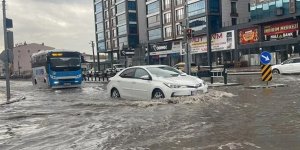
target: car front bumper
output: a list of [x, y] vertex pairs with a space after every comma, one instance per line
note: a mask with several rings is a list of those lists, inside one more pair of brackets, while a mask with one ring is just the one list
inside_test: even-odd
[[205, 84], [203, 86], [196, 88], [168, 88], [165, 92], [164, 90], [165, 96], [166, 97], [164, 98], [169, 99], [173, 97], [188, 96], [196, 95], [195, 94], [200, 92], [204, 93], [208, 92], [208, 86], [209, 85]]

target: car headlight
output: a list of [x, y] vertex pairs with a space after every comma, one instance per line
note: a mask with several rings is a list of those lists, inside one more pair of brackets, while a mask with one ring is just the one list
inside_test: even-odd
[[50, 75], [50, 78], [55, 79], [57, 79], [57, 77], [53, 75]]
[[81, 78], [82, 75], [80, 74], [75, 77], [77, 78]]
[[177, 85], [169, 83], [163, 83], [170, 88], [180, 88], [181, 86], [182, 85]]

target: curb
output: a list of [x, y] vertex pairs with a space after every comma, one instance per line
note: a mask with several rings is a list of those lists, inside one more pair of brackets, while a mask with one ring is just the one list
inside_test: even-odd
[[208, 87], [219, 87], [232, 86], [239, 86], [243, 84], [237, 83], [228, 83], [226, 84], [222, 83], [218, 83], [210, 84], [209, 82]]
[[264, 85], [252, 86], [245, 87], [245, 88], [250, 89], [260, 89], [271, 88], [284, 87], [288, 87], [288, 85], [286, 84], [276, 84], [272, 85], [267, 85], [269, 86]]
[[229, 72], [228, 75], [254, 75], [261, 74], [261, 72]]
[[10, 100], [3, 103], [0, 103], [0, 106], [2, 106], [10, 104], [21, 101], [22, 100], [26, 99], [26, 97], [25, 96], [21, 96], [16, 98], [11, 98]]

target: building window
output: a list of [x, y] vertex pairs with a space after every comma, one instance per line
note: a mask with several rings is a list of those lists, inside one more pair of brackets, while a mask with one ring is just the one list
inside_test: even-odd
[[176, 0], [176, 5], [182, 5], [183, 4], [183, 0]]
[[117, 39], [113, 39], [112, 42], [112, 48], [117, 48], [118, 46], [118, 44]]
[[129, 38], [129, 47], [131, 47], [135, 48], [138, 43], [138, 36], [136, 35], [129, 35], [128, 40]]
[[96, 26], [97, 33], [98, 32], [103, 32], [104, 29], [102, 21], [101, 23], [97, 23]]
[[119, 39], [119, 44], [120, 48], [122, 46], [127, 46], [128, 44], [128, 38], [126, 37], [122, 37], [120, 38]]
[[104, 15], [105, 19], [108, 19], [109, 15], [109, 13], [106, 9], [106, 11], [104, 11]]
[[152, 27], [155, 26], [160, 25], [160, 15], [156, 15], [152, 16], [148, 18], [147, 17], [147, 21], [148, 27]]
[[100, 41], [104, 40], [104, 35], [102, 31], [101, 33], [97, 33], [97, 40]]
[[109, 29], [109, 21], [106, 21], [105, 24], [105, 28], [108, 29]]
[[137, 25], [135, 24], [129, 24], [129, 34], [137, 34]]
[[237, 7], [236, 2], [231, 2], [231, 12], [232, 14], [236, 14], [237, 12]]
[[135, 21], [136, 23], [137, 19], [136, 13], [129, 13], [128, 17], [129, 15], [129, 21]]
[[108, 6], [108, 0], [106, 1], [104, 1], [104, 7], [105, 9], [108, 8], [109, 4]]
[[113, 35], [111, 36], [116, 37], [117, 37], [117, 30], [116, 29], [112, 29], [112, 33]]
[[232, 18], [231, 22], [232, 20], [232, 25], [236, 25], [237, 23], [237, 18]]
[[102, 3], [97, 3], [95, 6], [95, 12], [102, 12], [102, 6], [103, 8]]
[[121, 13], [125, 11], [125, 2], [118, 4], [117, 7], [117, 14]]
[[105, 42], [98, 42], [98, 51], [101, 52], [105, 52]]
[[156, 28], [158, 29], [149, 30], [148, 33], [148, 39], [151, 40], [160, 39], [162, 37], [161, 34], [161, 28]]
[[110, 31], [106, 31], [106, 39], [109, 39], [110, 37]]
[[193, 19], [189, 21], [189, 27], [196, 31], [198, 31], [204, 29], [206, 26], [206, 17], [203, 17], [199, 18]]
[[163, 0], [164, 2], [164, 8], [165, 10], [171, 8], [171, 0]]
[[111, 49], [111, 46], [110, 41], [106, 41], [106, 49]]
[[117, 15], [116, 14], [116, 10], [114, 6], [111, 10], [112, 17], [113, 16]]
[[171, 22], [171, 13], [165, 13], [164, 16], [164, 23], [166, 24]]
[[118, 25], [125, 24], [126, 22], [126, 15], [124, 14], [117, 16], [117, 21]]
[[136, 2], [134, 1], [128, 1], [128, 10], [136, 10]]
[[183, 19], [184, 17], [184, 9], [183, 8], [181, 9], [176, 10], [176, 19], [177, 21]]
[[96, 13], [96, 22], [103, 22], [103, 14], [102, 13], [98, 13], [97, 15]]
[[118, 27], [118, 33], [119, 37], [121, 35], [127, 34], [127, 26], [125, 25]]
[[176, 24], [176, 35], [182, 35], [182, 25], [178, 24], [177, 26]]
[[188, 5], [188, 16], [193, 16], [198, 15], [204, 13], [205, 13], [205, 7], [206, 9], [205, 4], [205, 0], [200, 0], [200, 1], [192, 3]]
[[114, 18], [112, 19], [111, 20], [112, 27], [116, 26], [116, 19]]
[[111, 5], [114, 5], [115, 4], [115, 0], [111, 0]]
[[164, 30], [164, 38], [168, 38], [172, 36], [172, 27], [171, 26], [169, 27], [165, 27]]
[[157, 1], [152, 3], [148, 5], [147, 6], [147, 14], [156, 13], [154, 12], [159, 12], [159, 6], [160, 8], [159, 3], [159, 1]]

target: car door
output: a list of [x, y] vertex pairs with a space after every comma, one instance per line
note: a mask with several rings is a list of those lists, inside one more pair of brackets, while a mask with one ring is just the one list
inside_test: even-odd
[[150, 76], [149, 74], [145, 69], [141, 68], [137, 68], [135, 72], [134, 78], [134, 82], [133, 80], [132, 84], [135, 92], [131, 94], [137, 95], [136, 96], [140, 99], [150, 99], [151, 97], [151, 80], [143, 79], [141, 78], [147, 76], [151, 77]]
[[300, 73], [300, 58], [295, 58], [293, 62], [293, 73]]
[[284, 61], [280, 67], [280, 72], [283, 73], [291, 73], [293, 68], [292, 65], [293, 65], [292, 62], [293, 64], [293, 59], [288, 60]]
[[120, 79], [117, 81], [116, 81], [118, 85], [119, 90], [120, 88], [120, 93], [121, 97], [125, 98], [128, 97], [132, 97], [133, 91], [134, 93], [133, 84], [132, 86], [134, 79], [135, 81], [134, 77], [136, 68], [135, 70], [135, 68], [131, 68], [126, 70], [120, 74]]

